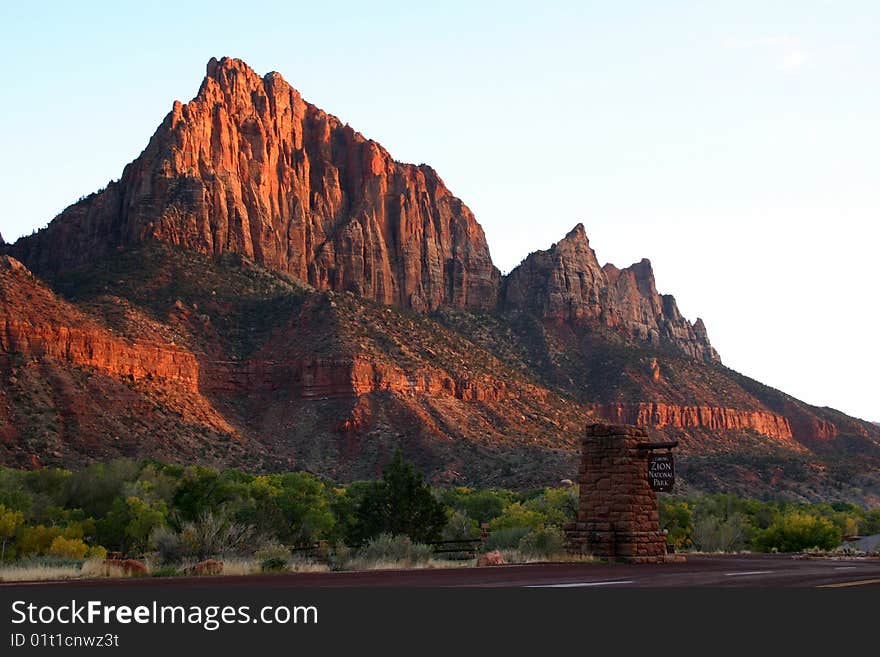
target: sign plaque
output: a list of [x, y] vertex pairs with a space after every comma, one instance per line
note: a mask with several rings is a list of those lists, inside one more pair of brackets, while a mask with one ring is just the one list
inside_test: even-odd
[[657, 492], [668, 492], [672, 491], [675, 481], [674, 460], [672, 454], [667, 453], [659, 454], [649, 454], [648, 465], [648, 473], [651, 489]]

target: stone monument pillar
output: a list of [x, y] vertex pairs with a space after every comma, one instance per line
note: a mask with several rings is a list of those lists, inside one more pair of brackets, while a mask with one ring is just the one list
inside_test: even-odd
[[670, 561], [666, 553], [666, 539], [659, 529], [658, 505], [656, 493], [651, 489], [648, 476], [649, 443], [646, 428], [626, 425], [593, 424], [588, 426], [582, 442], [582, 452], [579, 473], [580, 492], [578, 521], [564, 526], [569, 550], [574, 553], [588, 553], [603, 559], [633, 563], [653, 563]]

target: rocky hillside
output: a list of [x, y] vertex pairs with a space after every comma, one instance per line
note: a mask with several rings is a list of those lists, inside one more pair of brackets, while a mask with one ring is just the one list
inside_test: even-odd
[[0, 463], [74, 465], [124, 454], [270, 470], [302, 468], [342, 480], [375, 475], [398, 446], [437, 483], [521, 486], [543, 485], [574, 476], [576, 441], [584, 424], [598, 417], [648, 426], [656, 434], [681, 441], [681, 490], [727, 490], [748, 494], [880, 502], [880, 428], [833, 411], [809, 406], [723, 367], [700, 319], [692, 324], [680, 315], [673, 297], [659, 294], [647, 259], [624, 269], [598, 263], [580, 224], [550, 249], [533, 253], [503, 279], [493, 266], [481, 227], [429, 167], [397, 163], [383, 148], [302, 99], [276, 72], [261, 78], [238, 59], [212, 60], [197, 96], [185, 105], [176, 102], [142, 154], [126, 168], [120, 180], [70, 207], [37, 234], [0, 247], [5, 254], [0, 273]]

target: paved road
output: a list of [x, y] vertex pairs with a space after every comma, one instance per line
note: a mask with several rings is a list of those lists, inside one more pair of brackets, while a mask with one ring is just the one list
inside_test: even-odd
[[[113, 584], [140, 587], [236, 586], [281, 587], [599, 587], [813, 587], [821, 586], [840, 587], [880, 586], [880, 560], [804, 560], [781, 556], [759, 555], [735, 556], [698, 556], [689, 556], [687, 563], [658, 565], [595, 564], [539, 564], [496, 567], [326, 573], [271, 574], [234, 577], [149, 578], [114, 580]], [[107, 585], [107, 580], [75, 581], [32, 584], [41, 586]], [[27, 583], [0, 583], [0, 586], [21, 586]]]

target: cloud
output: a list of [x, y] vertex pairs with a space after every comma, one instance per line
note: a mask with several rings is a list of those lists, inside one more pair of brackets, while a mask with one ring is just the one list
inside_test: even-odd
[[731, 38], [725, 39], [722, 45], [725, 49], [744, 50], [760, 50], [769, 52], [776, 62], [776, 69], [782, 71], [793, 71], [802, 67], [809, 57], [809, 53], [803, 48], [799, 39], [788, 35], [775, 35], [753, 39], [737, 39]]

